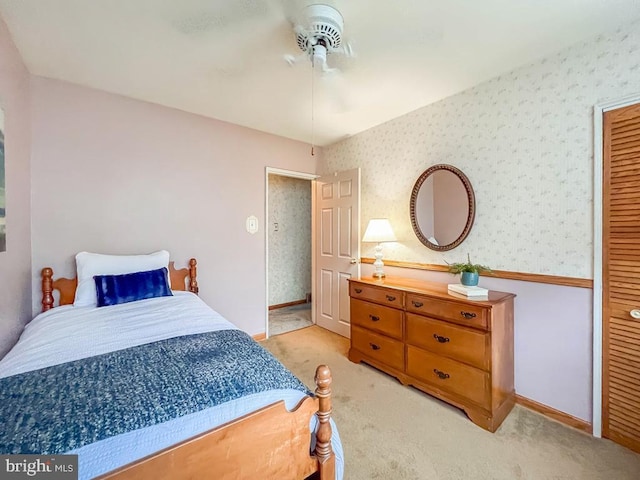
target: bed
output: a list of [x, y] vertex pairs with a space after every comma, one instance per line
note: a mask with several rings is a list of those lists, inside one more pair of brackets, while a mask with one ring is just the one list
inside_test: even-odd
[[[260, 478], [341, 480], [343, 467], [341, 442], [331, 419], [331, 372], [325, 365], [317, 367], [315, 395], [260, 345], [198, 299], [197, 260], [191, 259], [187, 268], [175, 269], [171, 261], [163, 271], [172, 291], [168, 294], [98, 307], [77, 303], [84, 284], [79, 262], [77, 279], [54, 278], [52, 268], [42, 269], [42, 313], [27, 325], [16, 346], [0, 361], [0, 410], [4, 421], [0, 427], [0, 453], [64, 453], [79, 455], [79, 478], [126, 479], [167, 478], [175, 479], [200, 478], [231, 479]], [[108, 274], [105, 281], [128, 279], [129, 274]], [[102, 301], [98, 285], [98, 302]]]

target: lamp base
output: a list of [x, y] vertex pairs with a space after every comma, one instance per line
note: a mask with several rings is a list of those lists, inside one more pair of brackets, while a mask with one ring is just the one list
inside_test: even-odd
[[373, 264], [375, 269], [373, 275], [374, 278], [381, 278], [385, 277], [383, 270], [384, 265], [382, 259], [382, 247], [380, 243], [378, 243], [375, 248], [375, 252], [374, 254], [375, 260]]

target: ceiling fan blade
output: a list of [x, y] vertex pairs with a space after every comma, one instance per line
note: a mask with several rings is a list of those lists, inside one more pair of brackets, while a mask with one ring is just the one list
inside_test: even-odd
[[328, 67], [327, 71], [323, 71], [317, 78], [316, 87], [316, 99], [317, 105], [321, 108], [325, 108], [328, 113], [335, 114], [343, 114], [352, 110], [354, 106], [349, 89], [349, 82], [343, 73], [338, 69]]
[[322, 70], [322, 74], [325, 75], [334, 75], [340, 73], [340, 69], [336, 68], [332, 68], [328, 66], [326, 61], [321, 63], [323, 64], [321, 66]]
[[294, 65], [302, 62], [307, 60], [309, 56], [305, 53], [296, 56], [289, 54], [285, 54], [283, 57], [286, 62], [291, 66], [295, 66]]
[[295, 35], [303, 35], [308, 36], [307, 30], [300, 24], [295, 24], [293, 30]]
[[356, 56], [351, 42], [346, 41], [348, 42], [344, 42], [342, 46], [338, 49], [337, 53], [341, 53], [348, 57], [352, 58]]

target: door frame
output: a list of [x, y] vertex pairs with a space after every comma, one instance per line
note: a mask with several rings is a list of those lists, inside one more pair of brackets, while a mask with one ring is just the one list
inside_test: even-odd
[[600, 438], [602, 434], [602, 403], [603, 337], [603, 320], [602, 316], [603, 300], [602, 266], [603, 242], [602, 234], [603, 220], [603, 170], [604, 161], [603, 154], [603, 117], [605, 112], [640, 103], [640, 93], [600, 103], [594, 105], [594, 142], [593, 146], [594, 162], [593, 178], [594, 194], [593, 198], [594, 212], [593, 229], [594, 227], [593, 288], [593, 350], [592, 430], [593, 436]]
[[267, 166], [265, 170], [265, 224], [264, 228], [265, 256], [265, 338], [269, 338], [269, 224], [269, 176], [270, 174], [300, 179], [309, 180], [311, 183], [311, 247], [312, 254], [311, 265], [311, 274], [312, 278], [311, 287], [311, 319], [314, 325], [316, 323], [314, 306], [315, 296], [315, 271], [316, 267], [314, 254], [316, 241], [315, 234], [316, 225], [315, 212], [315, 194], [316, 184], [315, 180], [320, 175], [276, 168]]

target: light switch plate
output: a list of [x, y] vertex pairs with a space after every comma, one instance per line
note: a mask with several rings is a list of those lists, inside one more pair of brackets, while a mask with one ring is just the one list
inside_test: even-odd
[[249, 233], [254, 234], [258, 231], [258, 220], [256, 216], [252, 215], [247, 218], [246, 223], [246, 228]]

